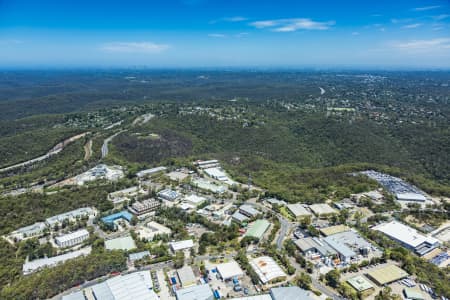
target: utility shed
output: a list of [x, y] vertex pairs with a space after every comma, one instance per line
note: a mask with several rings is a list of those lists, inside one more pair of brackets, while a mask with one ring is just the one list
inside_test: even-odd
[[381, 286], [385, 285], [404, 278], [408, 276], [409, 274], [405, 271], [395, 265], [387, 265], [387, 266], [376, 269], [369, 272], [367, 274], [368, 277], [377, 284]]

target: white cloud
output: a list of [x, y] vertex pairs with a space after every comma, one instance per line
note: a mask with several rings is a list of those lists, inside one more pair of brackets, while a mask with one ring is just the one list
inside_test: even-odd
[[419, 7], [412, 9], [415, 11], [426, 11], [436, 9], [442, 7], [438, 5], [434, 6], [431, 6]]
[[404, 29], [412, 29], [417, 28], [423, 25], [420, 23], [415, 23], [413, 24], [409, 24], [401, 27]]
[[336, 23], [334, 21], [320, 22], [312, 20], [308, 18], [295, 18], [293, 19], [284, 19], [268, 20], [258, 21], [250, 23], [250, 25], [256, 28], [272, 28], [272, 31], [279, 32], [291, 32], [299, 30], [326, 30]]
[[239, 22], [246, 21], [247, 19], [247, 18], [239, 16], [236, 16], [232, 17], [222, 19], [225, 21], [232, 22]]
[[442, 15], [433, 16], [433, 19], [438, 20], [438, 21], [443, 20], [450, 17], [450, 15], [448, 14], [440, 14]]
[[216, 38], [225, 38], [226, 36], [225, 34], [213, 33], [212, 34], [208, 34], [209, 37]]
[[278, 24], [277, 21], [269, 20], [265, 20], [267, 21], [258, 21], [250, 23], [250, 25], [257, 28], [261, 28], [272, 27]]
[[115, 42], [104, 44], [101, 48], [103, 51], [121, 53], [134, 53], [149, 54], [160, 53], [168, 49], [170, 45], [162, 44], [158, 44], [150, 42]]
[[414, 40], [401, 42], [397, 42], [393, 43], [393, 46], [398, 49], [409, 50], [429, 50], [446, 49], [450, 49], [450, 38], [435, 38], [437, 39], [419, 40]]

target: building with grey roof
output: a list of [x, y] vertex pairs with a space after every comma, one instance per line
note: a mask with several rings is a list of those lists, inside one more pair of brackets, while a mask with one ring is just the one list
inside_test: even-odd
[[340, 241], [332, 236], [329, 236], [324, 239], [327, 244], [337, 252], [341, 260], [345, 262], [348, 262], [353, 258], [357, 256], [357, 253], [356, 253], [345, 244]]
[[248, 217], [253, 218], [251, 217], [256, 217], [260, 212], [251, 206], [249, 205], [244, 204], [239, 207], [239, 212], [242, 214], [247, 216]]
[[232, 220], [240, 224], [241, 224], [248, 221], [249, 219], [249, 218], [238, 211], [236, 211], [232, 216]]
[[296, 218], [299, 219], [313, 215], [312, 214], [312, 213], [302, 205], [298, 203], [294, 204], [291, 204], [287, 205], [287, 208], [292, 215]]
[[44, 232], [47, 227], [45, 223], [41, 222], [38, 222], [31, 225], [17, 229], [9, 234], [9, 237], [13, 239], [19, 240], [19, 241], [29, 237], [37, 237], [43, 235]]
[[79, 291], [63, 296], [62, 296], [61, 300], [86, 300], [85, 296], [84, 295], [83, 291]]
[[188, 287], [196, 284], [196, 277], [191, 267], [186, 265], [180, 269], [177, 270], [177, 274], [180, 281], [182, 287]]
[[335, 250], [331, 247], [323, 240], [316, 237], [309, 237], [301, 239], [295, 241], [296, 246], [305, 254], [310, 253], [312, 253], [310, 254], [316, 253], [320, 255], [322, 257], [329, 257], [333, 256], [337, 254]]
[[271, 294], [273, 300], [287, 300], [285, 299], [292, 300], [315, 300], [314, 294], [310, 291], [308, 291], [296, 286], [290, 286], [288, 287], [283, 287], [271, 288], [270, 292], [270, 296]]
[[92, 286], [92, 292], [95, 299], [102, 300], [158, 300], [159, 298], [153, 290], [153, 283], [149, 271], [140, 271], [124, 275], [119, 275], [109, 279], [106, 281]]
[[143, 259], [144, 258], [150, 256], [150, 252], [148, 251], [141, 251], [143, 252], [133, 253], [129, 254], [129, 260], [133, 262], [137, 260]]
[[94, 216], [96, 215], [96, 211], [93, 209], [89, 207], [85, 207], [77, 209], [50, 217], [46, 219], [46, 223], [50, 226], [55, 226], [53, 225], [59, 224], [65, 221], [66, 220], [71, 221], [76, 219], [79, 218], [87, 216], [89, 217]]
[[214, 298], [213, 292], [208, 284], [203, 284], [201, 285], [196, 285], [186, 288], [180, 289], [175, 291], [176, 299], [179, 300], [213, 300]]
[[89, 238], [89, 233], [86, 229], [82, 229], [77, 231], [66, 234], [55, 238], [55, 241], [58, 246], [62, 248], [75, 246], [81, 243]]

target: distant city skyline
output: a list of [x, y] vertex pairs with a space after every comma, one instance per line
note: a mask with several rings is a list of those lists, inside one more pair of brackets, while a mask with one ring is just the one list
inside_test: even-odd
[[353, 0], [337, 1], [268, 1], [264, 0], [254, 1], [237, 0], [219, 1], [208, 0], [128, 1], [50, 1], [2, 0], [0, 4], [0, 68], [73, 68], [96, 67], [109, 68], [132, 67], [163, 68], [257, 67], [266, 68], [399, 68], [403, 69], [450, 68], [450, 2], [441, 0], [357, 1]]

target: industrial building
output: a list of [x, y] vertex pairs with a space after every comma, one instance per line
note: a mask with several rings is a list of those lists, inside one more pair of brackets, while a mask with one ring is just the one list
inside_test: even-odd
[[137, 300], [158, 300], [159, 298], [153, 290], [153, 283], [149, 271], [141, 271], [137, 272], [124, 275], [119, 275], [93, 286], [86, 294], [93, 297], [88, 299], [109, 300], [126, 300], [130, 299]]
[[398, 193], [395, 195], [397, 200], [401, 201], [420, 202], [424, 202], [428, 199], [423, 195], [418, 193], [414, 193], [408, 192], [406, 193]]
[[374, 286], [364, 277], [360, 275], [351, 278], [347, 280], [347, 283], [358, 292], [364, 294], [362, 295], [366, 295], [373, 292], [374, 290]]
[[75, 292], [68, 295], [62, 296], [61, 300], [86, 300], [85, 296], [84, 295], [83, 291], [77, 291], [79, 292]]
[[219, 275], [224, 281], [233, 279], [234, 278], [239, 278], [243, 276], [244, 274], [243, 270], [242, 270], [237, 262], [233, 260], [229, 261], [230, 262], [220, 264], [216, 266], [217, 272]]
[[336, 226], [331, 226], [324, 228], [320, 228], [320, 231], [323, 235], [328, 236], [339, 233], [347, 231], [351, 230], [350, 229], [348, 226], [344, 225], [334, 225]]
[[278, 264], [270, 257], [266, 256], [256, 258], [252, 259], [249, 263], [258, 276], [262, 284], [272, 283], [278, 281], [285, 280], [287, 276]]
[[180, 269], [177, 270], [177, 273], [179, 280], [180, 283], [183, 288], [191, 286], [196, 285], [197, 280], [195, 275], [191, 267], [187, 265], [186, 265]]
[[136, 245], [134, 241], [131, 236], [124, 236], [126, 237], [121, 237], [108, 240], [105, 241], [105, 248], [108, 250], [124, 250], [126, 251], [131, 250], [136, 248]]
[[319, 203], [321, 204], [313, 204], [309, 206], [309, 207], [315, 215], [319, 218], [326, 218], [332, 216], [333, 214], [337, 214], [337, 211], [334, 209], [329, 205], [324, 203]]
[[101, 218], [101, 221], [105, 224], [113, 228], [116, 228], [115, 221], [121, 219], [128, 221], [126, 222], [131, 222], [131, 220], [133, 216], [128, 212], [124, 210], [124, 211], [119, 212], [105, 217]]
[[239, 212], [244, 215], [250, 218], [256, 217], [256, 216], [261, 213], [256, 209], [249, 205], [245, 204], [239, 207]]
[[88, 207], [83, 207], [85, 208], [81, 208], [77, 209], [64, 213], [47, 218], [46, 221], [47, 225], [52, 227], [57, 224], [60, 224], [65, 221], [73, 221], [79, 218], [86, 217], [93, 217], [96, 215], [96, 211], [92, 208]]
[[194, 245], [193, 240], [185, 240], [181, 241], [173, 242], [169, 243], [170, 247], [172, 250], [174, 252], [182, 250], [190, 249], [190, 248], [194, 247]]
[[24, 275], [30, 274], [43, 268], [48, 267], [53, 267], [68, 260], [76, 258], [82, 256], [89, 255], [93, 249], [91, 247], [87, 247], [79, 250], [56, 256], [48, 258], [37, 259], [32, 261], [28, 261], [24, 263], [22, 270]]
[[373, 248], [373, 245], [367, 241], [356, 232], [352, 230], [348, 230], [350, 231], [345, 231], [328, 236], [323, 239], [327, 244], [337, 252], [341, 260], [348, 263], [351, 259], [355, 258], [360, 254], [366, 256], [370, 253]]
[[129, 188], [113, 192], [109, 194], [108, 195], [108, 200], [112, 202], [115, 207], [121, 206], [124, 202], [129, 201], [134, 197], [144, 193], [143, 189], [142, 191], [138, 186], [134, 186]]
[[246, 231], [245, 237], [254, 237], [260, 239], [261, 239], [270, 226], [270, 224], [267, 220], [263, 219], [258, 219], [260, 220], [257, 220], [252, 224], [247, 232]]
[[174, 201], [181, 196], [175, 191], [170, 189], [165, 189], [157, 193], [159, 198], [165, 200], [173, 202]]
[[385, 285], [396, 281], [407, 277], [409, 274], [405, 271], [395, 265], [391, 264], [374, 270], [369, 271], [367, 274], [368, 278], [372, 280], [372, 281], [380, 286], [384, 286]]
[[204, 172], [210, 177], [217, 180], [222, 181], [229, 181], [229, 179], [225, 173], [219, 168], [215, 167], [211, 168], [204, 169]]
[[270, 294], [272, 298], [272, 300], [314, 300], [316, 299], [315, 295], [312, 291], [308, 291], [296, 286], [289, 286], [287, 287], [281, 287], [271, 288], [270, 290]]
[[206, 201], [206, 198], [204, 197], [199, 196], [194, 194], [187, 196], [183, 199], [188, 203], [192, 205], [197, 206], [198, 206], [202, 204]]
[[225, 186], [221, 185], [215, 184], [207, 180], [201, 178], [197, 178], [192, 181], [192, 185], [200, 189], [210, 191], [217, 194], [221, 194], [225, 192], [226, 190]]
[[238, 211], [236, 211], [232, 216], [232, 220], [238, 223], [238, 224], [242, 224], [248, 222], [249, 218], [246, 216], [242, 214]]
[[424, 295], [417, 289], [411, 288], [406, 288], [403, 290], [403, 294], [405, 298], [405, 299], [414, 300], [424, 300], [426, 299]]
[[89, 238], [89, 233], [86, 229], [82, 229], [77, 231], [60, 236], [56, 237], [55, 240], [56, 244], [61, 248], [70, 247], [77, 245], [81, 243]]
[[136, 173], [136, 176], [139, 178], [156, 174], [160, 172], [166, 171], [167, 169], [166, 167], [162, 166], [160, 167], [158, 167], [150, 169], [142, 170]]
[[20, 241], [21, 240], [31, 237], [38, 237], [44, 234], [44, 232], [47, 227], [45, 223], [41, 222], [37, 222], [29, 226], [23, 227], [16, 230], [10, 233], [9, 236], [13, 241], [16, 240]]
[[166, 235], [170, 235], [171, 233], [171, 229], [156, 222], [152, 221], [143, 226], [139, 226], [136, 231], [139, 237], [147, 240], [150, 241], [157, 235], [161, 235], [165, 234]]
[[331, 257], [337, 254], [335, 250], [328, 245], [325, 241], [316, 237], [307, 237], [305, 238], [299, 239], [295, 241], [296, 246], [306, 255], [312, 258], [321, 258]]
[[150, 256], [150, 252], [146, 250], [147, 251], [136, 252], [138, 253], [133, 253], [129, 254], [129, 260], [133, 262], [137, 260], [144, 259], [142, 258], [148, 257]]
[[298, 203], [294, 204], [289, 204], [288, 203], [287, 208], [292, 215], [297, 219], [301, 219], [312, 215], [313, 214], [302, 205]]
[[214, 296], [210, 286], [207, 284], [203, 284], [201, 285], [195, 285], [190, 287], [177, 290], [175, 290], [175, 295], [177, 300], [213, 300]]
[[386, 235], [390, 238], [398, 242], [403, 246], [413, 251], [421, 257], [439, 246], [440, 244], [439, 240], [435, 239], [436, 238], [426, 236], [418, 232], [414, 229], [399, 222], [395, 221], [392, 221], [387, 223], [383, 223], [372, 228], [374, 230], [380, 231]]
[[148, 199], [140, 201], [137, 201], [132, 204], [131, 207], [128, 208], [130, 212], [138, 216], [149, 213], [153, 211], [156, 211], [161, 205], [161, 204], [158, 200], [151, 198], [153, 199]]
[[217, 160], [209, 160], [205, 161], [199, 160], [195, 162], [194, 161], [194, 166], [195, 165], [201, 169], [205, 169], [209, 168], [220, 167], [219, 161]]

